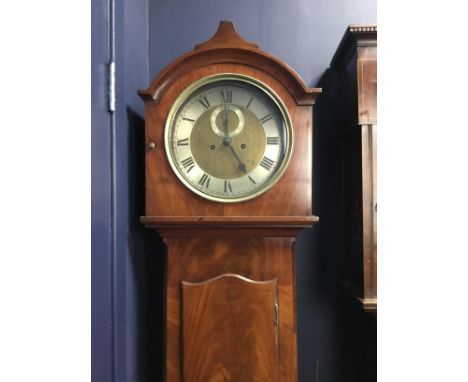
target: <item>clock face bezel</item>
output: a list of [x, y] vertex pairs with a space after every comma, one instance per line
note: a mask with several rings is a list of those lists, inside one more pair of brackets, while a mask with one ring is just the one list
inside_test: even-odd
[[[288, 110], [277, 94], [268, 86], [257, 79], [246, 75], [235, 73], [221, 73], [202, 78], [189, 85], [176, 99], [170, 110], [165, 123], [164, 140], [166, 156], [173, 171], [180, 181], [189, 189], [196, 194], [206, 199], [217, 202], [224, 203], [237, 203], [253, 199], [261, 195], [273, 187], [283, 175], [289, 164], [293, 149], [294, 140], [292, 122]], [[173, 155], [173, 151], [171, 138], [173, 125], [180, 109], [185, 103], [189, 97], [202, 87], [212, 83], [228, 81], [242, 82], [255, 87], [261, 91], [268, 99], [272, 101], [277, 108], [284, 124], [286, 148], [281, 164], [274, 174], [260, 187], [245, 195], [241, 196], [219, 196], [210, 194], [196, 187], [186, 178], [177, 164]]]

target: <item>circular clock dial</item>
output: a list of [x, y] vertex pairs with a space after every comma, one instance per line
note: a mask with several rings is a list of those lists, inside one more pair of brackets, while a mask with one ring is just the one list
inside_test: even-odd
[[166, 151], [172, 167], [176, 174], [186, 186], [199, 195], [208, 199], [223, 202], [235, 202], [250, 199], [259, 195], [272, 186], [284, 172], [292, 150], [292, 131], [290, 119], [284, 106], [276, 95], [263, 84], [248, 77], [226, 74], [206, 78], [197, 82], [184, 91], [176, 101], [169, 115], [166, 126]]

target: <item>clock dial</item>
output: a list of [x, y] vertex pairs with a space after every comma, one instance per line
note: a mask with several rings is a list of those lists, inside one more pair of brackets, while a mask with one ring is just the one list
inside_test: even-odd
[[272, 186], [279, 179], [286, 167], [292, 150], [292, 131], [290, 119], [283, 105], [277, 96], [264, 85], [245, 76], [226, 74], [206, 78], [196, 83], [183, 92], [172, 108], [166, 124], [166, 149], [172, 168], [185, 185], [202, 197], [221, 202], [235, 202], [250, 199], [259, 195]]

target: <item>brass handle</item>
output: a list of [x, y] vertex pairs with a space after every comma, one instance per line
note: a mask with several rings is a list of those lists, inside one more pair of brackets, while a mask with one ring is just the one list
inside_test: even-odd
[[150, 142], [148, 145], [148, 147], [150, 150], [154, 150], [156, 148], [156, 144], [154, 142]]

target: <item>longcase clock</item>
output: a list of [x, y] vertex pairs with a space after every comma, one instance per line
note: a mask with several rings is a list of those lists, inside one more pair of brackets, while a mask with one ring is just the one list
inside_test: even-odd
[[153, 80], [147, 90], [138, 92], [145, 101], [146, 187], [146, 215], [140, 219], [147, 227], [156, 229], [163, 238], [166, 246], [165, 325], [165, 382], [270, 381], [292, 382], [297, 380], [296, 316], [293, 243], [299, 231], [315, 224], [319, 219], [312, 214], [312, 107], [321, 89], [308, 87], [288, 65], [239, 36], [231, 22], [222, 21], [213, 37], [172, 62]]
[[[377, 25], [349, 25], [332, 59], [329, 70], [320, 82], [328, 91], [320, 101], [328, 99], [334, 117], [328, 125], [320, 124], [334, 140], [329, 143], [340, 150], [335, 160], [339, 167], [338, 171], [327, 171], [336, 176], [335, 181], [340, 191], [338, 209], [340, 218], [337, 222], [342, 244], [343, 268], [343, 283], [348, 291], [354, 296], [365, 311], [377, 313]], [[318, 117], [327, 118], [324, 114], [331, 112], [322, 108]]]

